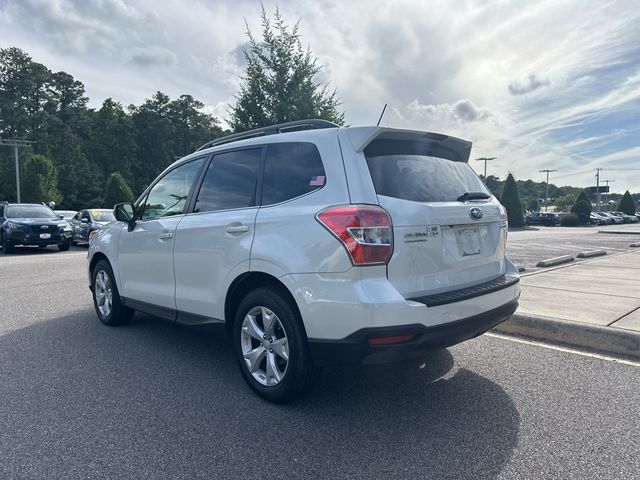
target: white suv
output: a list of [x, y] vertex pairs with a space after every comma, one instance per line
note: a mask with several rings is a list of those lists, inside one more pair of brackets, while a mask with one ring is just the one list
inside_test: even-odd
[[443, 348], [474, 337], [512, 316], [520, 296], [518, 271], [505, 256], [507, 213], [468, 165], [471, 143], [445, 135], [377, 127], [340, 127], [325, 121], [313, 120], [289, 123], [217, 139], [168, 167], [133, 204], [119, 204], [114, 209], [117, 221], [95, 232], [89, 247], [88, 266], [96, 313], [105, 325], [128, 323], [135, 309], [187, 325], [225, 323], [243, 375], [255, 392], [273, 402], [285, 402], [303, 394], [312, 384], [320, 365], [387, 362], [420, 356], [430, 349]]

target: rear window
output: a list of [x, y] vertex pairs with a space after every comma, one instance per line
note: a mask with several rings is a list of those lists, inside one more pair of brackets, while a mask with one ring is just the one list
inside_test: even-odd
[[442, 146], [434, 142], [381, 140], [374, 140], [364, 151], [371, 176], [377, 194], [417, 202], [443, 202], [454, 201], [463, 194], [469, 192], [479, 192], [490, 193], [470, 166], [464, 161], [457, 160], [453, 152], [448, 152]]
[[262, 205], [271, 205], [295, 198], [321, 188], [325, 183], [325, 173], [322, 161], [316, 146], [312, 143], [298, 142], [289, 142], [287, 143], [276, 143], [268, 145], [264, 174], [262, 196]]

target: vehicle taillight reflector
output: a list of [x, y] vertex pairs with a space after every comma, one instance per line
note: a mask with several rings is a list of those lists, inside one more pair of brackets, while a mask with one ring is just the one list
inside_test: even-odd
[[411, 340], [415, 337], [415, 333], [410, 335], [405, 335], [389, 337], [385, 337], [371, 338], [367, 340], [370, 345], [385, 345], [402, 343], [407, 342]]
[[383, 208], [373, 205], [345, 205], [347, 206], [332, 207], [321, 212], [317, 215], [317, 219], [339, 239], [345, 247], [354, 265], [371, 265], [388, 263], [393, 251], [393, 239], [391, 221], [388, 213]]

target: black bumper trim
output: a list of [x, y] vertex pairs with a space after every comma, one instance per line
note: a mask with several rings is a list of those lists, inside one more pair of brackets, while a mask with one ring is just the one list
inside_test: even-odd
[[505, 275], [484, 283], [461, 289], [432, 295], [412, 298], [407, 300], [419, 302], [431, 307], [443, 305], [473, 298], [498, 291], [514, 285], [519, 282], [519, 275]]
[[[447, 323], [429, 327], [419, 324], [415, 324], [393, 327], [366, 328], [357, 331], [345, 338], [340, 340], [309, 339], [309, 346], [312, 357], [315, 363], [321, 366], [352, 364], [365, 364], [386, 363], [419, 357], [429, 350], [439, 349], [454, 345], [478, 336], [511, 317], [518, 307], [518, 300], [516, 299], [495, 309], [470, 317]], [[416, 335], [410, 342], [380, 346], [368, 344], [368, 339], [376, 337], [386, 337], [408, 335]]]

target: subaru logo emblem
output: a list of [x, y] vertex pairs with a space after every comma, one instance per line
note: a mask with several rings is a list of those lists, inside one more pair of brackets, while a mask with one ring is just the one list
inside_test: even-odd
[[476, 220], [480, 220], [483, 216], [483, 212], [480, 208], [476, 207], [474, 207], [470, 209], [469, 214], [472, 219]]
[[47, 229], [50, 228], [46, 225], [44, 225], [40, 228], [45, 229]]

